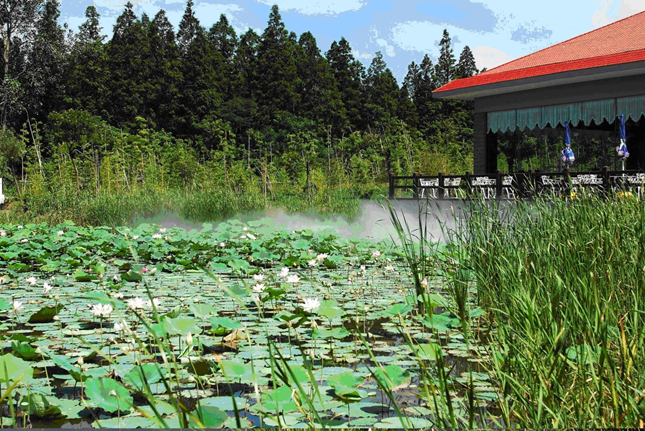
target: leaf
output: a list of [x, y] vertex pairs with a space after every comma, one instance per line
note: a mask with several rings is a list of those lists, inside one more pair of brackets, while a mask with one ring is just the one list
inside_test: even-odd
[[12, 341], [11, 346], [13, 352], [18, 356], [24, 359], [29, 361], [37, 358], [41, 355], [35, 351], [37, 350], [28, 343], [17, 341]]
[[87, 273], [81, 269], [77, 269], [73, 275], [76, 281], [81, 282], [86, 282], [94, 280], [98, 278], [97, 275]]
[[0, 357], [0, 383], [19, 382], [25, 383], [33, 379], [33, 370], [29, 362], [27, 362], [22, 359], [16, 357], [8, 353]]
[[133, 282], [142, 281], [143, 279], [142, 273], [137, 272], [133, 270], [130, 270], [126, 272], [121, 274], [121, 279], [126, 280], [124, 281]]
[[404, 316], [408, 314], [413, 308], [413, 306], [409, 304], [398, 303], [391, 306], [384, 310], [382, 314], [388, 317], [393, 317]]
[[43, 418], [49, 416], [56, 416], [61, 414], [61, 410], [58, 406], [51, 403], [50, 398], [42, 394], [34, 393], [30, 393], [30, 394], [22, 398], [20, 402], [21, 410], [28, 415]]
[[323, 300], [320, 306], [317, 311], [317, 314], [326, 318], [330, 320], [343, 316], [344, 312], [339, 306], [337, 301], [333, 300]]
[[29, 323], [48, 323], [54, 321], [54, 317], [57, 316], [64, 307], [64, 304], [59, 304], [55, 307], [51, 306], [47, 306], [42, 308], [38, 311], [30, 316]]
[[430, 343], [426, 344], [422, 344], [418, 346], [417, 350], [417, 354], [420, 359], [427, 360], [435, 361], [439, 355], [443, 353], [440, 346], [435, 343]]
[[101, 408], [108, 412], [115, 412], [120, 411], [124, 412], [128, 411], [133, 402], [133, 398], [125, 387], [114, 379], [106, 378], [88, 378], [85, 383], [85, 393], [88, 398], [86, 401], [88, 406], [96, 408]]
[[190, 305], [190, 311], [197, 317], [201, 318], [205, 318], [209, 316], [217, 313], [217, 309], [213, 305], [209, 304], [198, 303]]
[[246, 364], [241, 362], [230, 360], [222, 360], [220, 364], [223, 374], [228, 378], [242, 378], [251, 376], [252, 372], [251, 364]]
[[201, 406], [189, 414], [189, 424], [196, 428], [219, 428], [228, 418], [228, 414], [220, 408], [211, 406]]
[[292, 398], [292, 388], [288, 386], [282, 386], [272, 390], [263, 392], [262, 396], [264, 409], [273, 413], [278, 412], [288, 412], [297, 410], [299, 408]]
[[144, 382], [146, 382], [149, 386], [162, 380], [166, 374], [166, 370], [157, 364], [149, 363], [135, 366], [123, 377], [123, 382], [135, 388], [138, 392], [142, 392], [145, 388]]
[[163, 323], [163, 327], [168, 334], [175, 335], [179, 335], [186, 336], [189, 332], [193, 335], [201, 334], [201, 328], [197, 324], [195, 318], [185, 318], [179, 317], [177, 318], [168, 318], [164, 319]]
[[387, 388], [392, 389], [402, 385], [407, 384], [411, 381], [411, 376], [409, 370], [404, 370], [397, 365], [389, 365], [384, 368], [378, 368], [373, 371], [374, 378], [377, 378], [381, 385], [385, 386]]

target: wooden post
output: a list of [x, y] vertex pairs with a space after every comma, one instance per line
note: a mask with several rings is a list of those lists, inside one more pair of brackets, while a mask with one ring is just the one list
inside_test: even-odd
[[394, 198], [394, 179], [392, 174], [390, 172], [389, 177], [389, 191], [388, 196], [389, 200], [393, 200]]
[[465, 176], [466, 188], [466, 199], [471, 199], [474, 193], [472, 186], [471, 172], [467, 171]]
[[444, 189], [444, 177], [442, 172], [438, 173], [438, 199], [444, 199], [445, 190]]

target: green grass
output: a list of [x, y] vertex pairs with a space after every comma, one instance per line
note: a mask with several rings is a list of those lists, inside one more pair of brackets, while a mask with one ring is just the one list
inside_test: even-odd
[[506, 426], [516, 425], [523, 428], [618, 427], [641, 427], [645, 410], [644, 397], [645, 345], [643, 334], [643, 315], [645, 308], [645, 207], [635, 199], [605, 199], [595, 198], [521, 202], [504, 207], [476, 205], [469, 211], [456, 237], [467, 252], [477, 280], [477, 302], [488, 311], [490, 367], [496, 376], [500, 399], [500, 409]]
[[275, 199], [271, 199], [255, 190], [239, 193], [227, 188], [219, 188], [196, 190], [173, 190], [137, 189], [131, 192], [94, 194], [90, 192], [79, 193], [73, 188], [63, 188], [49, 193], [26, 195], [24, 199], [24, 205], [15, 199], [5, 211], [0, 211], [0, 223], [14, 223], [45, 222], [52, 225], [69, 220], [79, 225], [104, 226], [113, 226], [130, 225], [133, 219], [152, 216], [164, 211], [177, 213], [187, 220], [198, 222], [224, 220], [236, 214], [247, 213], [273, 208], [283, 208], [290, 213], [316, 214], [324, 216], [343, 215], [352, 221], [360, 214], [359, 199], [349, 190], [328, 189], [319, 192], [312, 199], [302, 194], [296, 194], [283, 191], [276, 194]]

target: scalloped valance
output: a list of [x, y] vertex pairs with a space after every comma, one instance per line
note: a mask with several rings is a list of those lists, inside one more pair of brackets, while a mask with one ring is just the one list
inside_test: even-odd
[[568, 121], [575, 125], [581, 120], [588, 127], [593, 120], [597, 125], [606, 119], [611, 124], [620, 114], [624, 114], [626, 119], [630, 118], [635, 121], [639, 120], [641, 116], [645, 115], [645, 95], [591, 101], [512, 110], [488, 112], [488, 130], [495, 132], [500, 131], [514, 131], [517, 127], [521, 130], [527, 128], [532, 129], [537, 126], [541, 129], [548, 125], [555, 127]]

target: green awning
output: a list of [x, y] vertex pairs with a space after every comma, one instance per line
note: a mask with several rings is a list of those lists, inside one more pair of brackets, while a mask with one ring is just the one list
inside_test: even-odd
[[640, 96], [636, 96], [630, 97], [618, 98], [616, 103], [618, 115], [624, 114], [626, 120], [630, 118], [634, 121], [638, 121], [641, 116], [645, 115], [645, 95]]
[[553, 127], [569, 121], [575, 126], [580, 120], [588, 127], [593, 120], [597, 125], [606, 120], [611, 124], [621, 113], [635, 121], [645, 114], [645, 95], [631, 97], [607, 99], [568, 104], [550, 105], [541, 107], [493, 112], [488, 112], [488, 129], [494, 132], [500, 131], [504, 132], [508, 130], [515, 131], [517, 127], [521, 130], [527, 128], [532, 129], [536, 126], [543, 128], [549, 125]]

